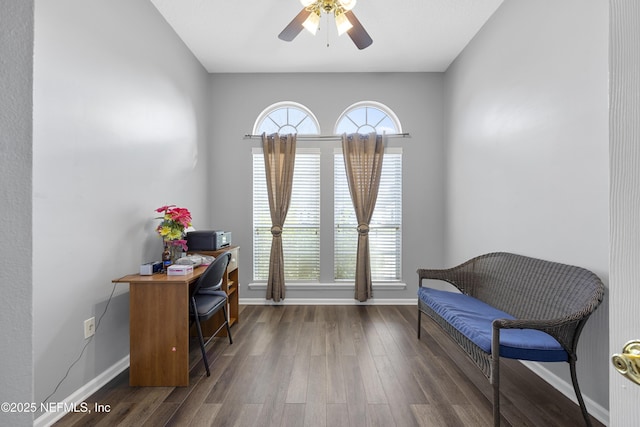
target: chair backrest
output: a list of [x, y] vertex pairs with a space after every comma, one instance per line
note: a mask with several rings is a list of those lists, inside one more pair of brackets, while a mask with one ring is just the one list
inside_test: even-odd
[[482, 255], [447, 270], [418, 270], [421, 278], [425, 278], [445, 280], [458, 288], [461, 292], [474, 297], [519, 319], [536, 320], [539, 328], [556, 338], [571, 355], [575, 357], [579, 335], [587, 320], [603, 300], [605, 287], [602, 282], [595, 273], [580, 267], [504, 252], [497, 252]]
[[482, 255], [466, 263], [465, 268], [471, 277], [476, 278], [470, 290], [473, 296], [489, 304], [518, 318], [535, 319], [547, 319], [588, 314], [594, 311], [603, 299], [604, 286], [599, 278], [592, 272], [583, 268], [509, 253], [498, 252]]
[[214, 289], [219, 289], [224, 275], [231, 258], [231, 252], [226, 252], [216, 257], [214, 261], [209, 265], [196, 284], [193, 292], [194, 294], [202, 290], [207, 289], [211, 290]]

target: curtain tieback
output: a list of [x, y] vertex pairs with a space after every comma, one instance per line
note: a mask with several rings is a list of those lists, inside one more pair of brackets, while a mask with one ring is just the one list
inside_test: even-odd
[[282, 227], [277, 225], [275, 225], [271, 227], [271, 234], [274, 236], [280, 236], [282, 232]]
[[369, 230], [369, 225], [364, 223], [357, 225], [357, 230], [360, 235], [364, 235], [368, 234]]

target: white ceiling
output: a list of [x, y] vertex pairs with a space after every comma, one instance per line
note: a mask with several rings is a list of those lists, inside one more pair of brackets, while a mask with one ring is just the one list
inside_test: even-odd
[[500, 5], [503, 0], [359, 0], [353, 12], [373, 39], [373, 45], [363, 50], [358, 50], [346, 34], [338, 38], [333, 20], [323, 14], [320, 31], [314, 36], [304, 30], [291, 42], [282, 41], [276, 37], [286, 25], [303, 9], [300, 0], [150, 0], [208, 71], [213, 73], [278, 72], [409, 72], [444, 71]]

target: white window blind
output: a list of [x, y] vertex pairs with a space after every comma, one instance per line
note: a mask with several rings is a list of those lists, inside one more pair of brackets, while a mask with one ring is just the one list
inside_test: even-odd
[[[372, 281], [400, 281], [401, 263], [402, 200], [402, 153], [400, 149], [389, 148], [384, 153], [379, 191], [376, 204], [370, 225], [369, 238]], [[335, 280], [355, 280], [356, 253], [358, 236], [357, 229], [357, 222], [347, 182], [342, 150], [337, 150], [334, 155], [334, 274]]]
[[[285, 280], [296, 281], [318, 281], [320, 273], [320, 150], [297, 147], [296, 154], [291, 201], [283, 229], [282, 235], [285, 271]], [[261, 148], [255, 148], [253, 153], [253, 236], [254, 280], [267, 280], [272, 237], [271, 232], [271, 222], [264, 166], [264, 156]]]

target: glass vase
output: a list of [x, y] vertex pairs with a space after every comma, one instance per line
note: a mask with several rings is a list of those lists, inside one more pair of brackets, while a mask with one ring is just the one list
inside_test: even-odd
[[182, 246], [180, 245], [173, 244], [169, 244], [169, 250], [170, 254], [171, 264], [175, 264], [178, 259], [182, 257], [183, 251]]

